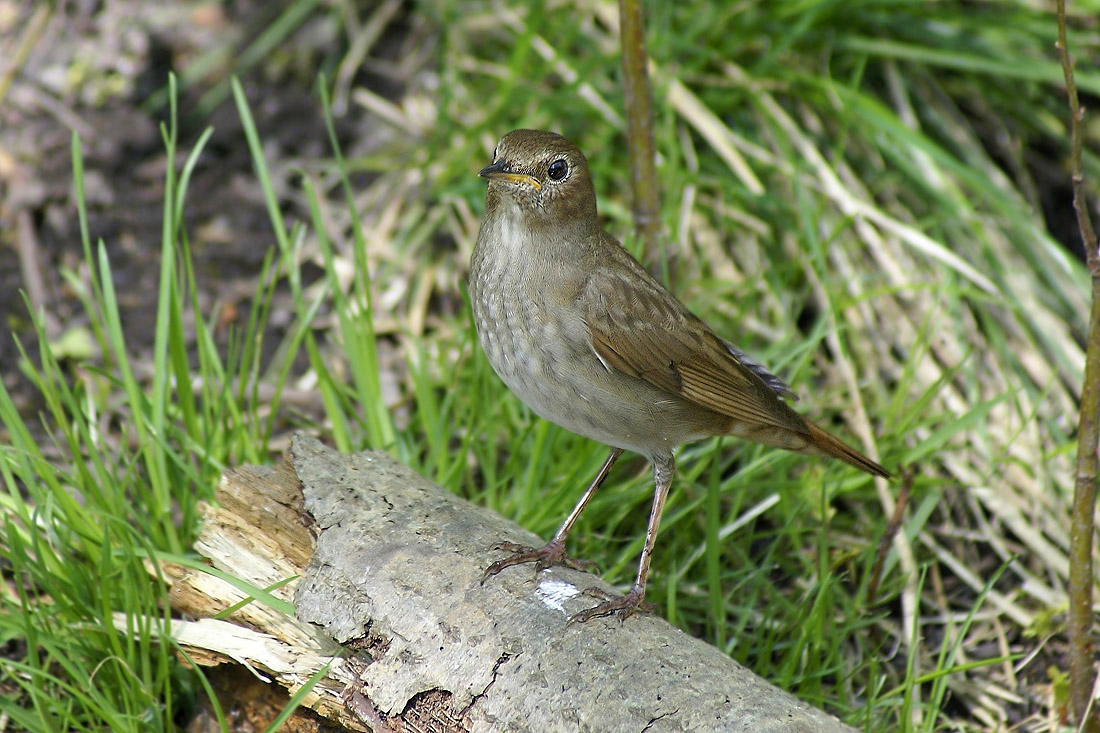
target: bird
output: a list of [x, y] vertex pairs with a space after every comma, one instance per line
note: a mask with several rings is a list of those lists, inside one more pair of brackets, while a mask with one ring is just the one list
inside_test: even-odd
[[513, 553], [487, 566], [481, 582], [511, 566], [535, 562], [536, 572], [557, 564], [583, 569], [591, 564], [565, 554], [565, 537], [624, 450], [640, 454], [652, 463], [655, 492], [634, 584], [626, 595], [612, 595], [589, 589], [603, 601], [570, 617], [580, 622], [614, 614], [621, 619], [652, 607], [643, 600], [662, 511], [675, 473], [674, 449], [681, 444], [708, 437], [727, 435], [799, 453], [835, 458], [877, 477], [890, 478], [885, 468], [800, 415], [784, 400], [797, 398], [786, 382], [717, 334], [656, 280], [603, 226], [598, 217], [596, 195], [585, 155], [563, 136], [550, 131], [518, 129], [500, 138], [490, 163], [477, 174], [487, 180], [485, 211], [470, 262], [468, 292], [479, 343], [499, 379], [538, 415], [566, 429], [609, 446], [610, 455], [552, 539], [541, 549], [500, 542], [495, 548]]

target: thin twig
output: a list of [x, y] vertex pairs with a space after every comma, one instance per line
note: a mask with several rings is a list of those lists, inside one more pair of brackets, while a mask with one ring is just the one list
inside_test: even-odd
[[1058, 52], [1064, 73], [1071, 118], [1071, 169], [1074, 197], [1073, 202], [1092, 280], [1092, 303], [1086, 349], [1086, 362], [1079, 417], [1076, 471], [1070, 536], [1069, 603], [1069, 635], [1070, 699], [1071, 711], [1081, 731], [1100, 731], [1100, 720], [1094, 711], [1089, 714], [1089, 704], [1096, 672], [1092, 659], [1092, 594], [1093, 576], [1092, 557], [1093, 519], [1097, 493], [1098, 449], [1100, 442], [1100, 254], [1088, 212], [1081, 162], [1083, 110], [1079, 104], [1072, 65], [1067, 46], [1065, 0], [1057, 0]]
[[645, 245], [645, 262], [650, 265], [658, 261], [661, 254], [660, 236], [659, 192], [655, 164], [655, 148], [653, 124], [653, 99], [648, 77], [647, 56], [644, 43], [644, 28], [639, 0], [619, 0], [621, 37], [624, 101], [625, 105], [635, 226]]
[[894, 542], [895, 537], [900, 528], [912, 489], [915, 471], [911, 466], [906, 468], [902, 478], [901, 487], [895, 505], [894, 511], [879, 541], [870, 580], [867, 587], [867, 607], [873, 607], [877, 601], [877, 591], [886, 558]]

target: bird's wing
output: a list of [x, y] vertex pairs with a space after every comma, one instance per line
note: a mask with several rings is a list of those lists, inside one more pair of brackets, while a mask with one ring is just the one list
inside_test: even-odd
[[771, 372], [762, 364], [754, 358], [739, 349], [727, 340], [721, 339], [723, 345], [742, 365], [760, 377], [769, 388], [781, 397], [794, 401], [798, 401], [799, 397], [787, 383]]
[[[805, 421], [778, 397], [790, 392], [789, 388], [754, 361], [747, 363], [741, 353], [727, 345], [654, 280], [631, 258], [630, 262], [615, 263], [615, 267], [597, 269], [588, 278], [585, 289], [587, 306], [585, 319], [591, 334], [592, 348], [605, 366], [644, 380], [660, 389], [713, 411], [750, 424], [776, 426], [803, 433], [808, 430]], [[761, 372], [774, 380], [771, 385]]]

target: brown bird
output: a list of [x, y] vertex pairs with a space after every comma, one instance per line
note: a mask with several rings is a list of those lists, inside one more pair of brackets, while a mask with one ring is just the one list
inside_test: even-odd
[[511, 390], [537, 414], [569, 430], [611, 446], [609, 457], [552, 540], [540, 549], [500, 544], [515, 554], [489, 565], [481, 581], [509, 566], [535, 561], [537, 570], [555, 564], [584, 565], [565, 554], [566, 535], [619, 456], [627, 449], [648, 457], [654, 468], [655, 492], [642, 554], [632, 590], [626, 596], [614, 596], [572, 618], [581, 621], [617, 613], [626, 618], [641, 605], [661, 515], [674, 472], [673, 448], [682, 443], [716, 435], [727, 435], [806, 454], [834, 457], [875, 476], [890, 476], [881, 466], [802, 417], [781, 399], [796, 397], [784, 382], [710, 329], [646, 271], [599, 223], [594, 190], [585, 156], [561, 135], [545, 131], [516, 130], [501, 138], [490, 164], [478, 173], [488, 180], [485, 215], [471, 261], [469, 290], [479, 341], [494, 370]]

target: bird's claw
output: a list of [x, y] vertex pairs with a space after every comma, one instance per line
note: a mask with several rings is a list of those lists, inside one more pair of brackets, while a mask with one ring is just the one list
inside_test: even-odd
[[568, 624], [576, 622], [583, 623], [598, 617], [617, 615], [621, 623], [631, 616], [637, 613], [654, 613], [657, 609], [656, 604], [643, 601], [643, 591], [634, 588], [628, 593], [622, 596], [610, 593], [600, 588], [590, 587], [583, 592], [587, 595], [604, 599], [603, 602], [593, 607], [577, 613], [570, 617]]
[[565, 553], [564, 542], [552, 541], [540, 548], [534, 548], [509, 542], [501, 542], [494, 545], [492, 549], [508, 551], [514, 553], [509, 556], [493, 563], [486, 569], [480, 581], [482, 585], [491, 576], [496, 574], [509, 567], [533, 562], [535, 566], [535, 574], [555, 565], [563, 565], [570, 568], [584, 571], [597, 569], [596, 564], [590, 561], [572, 558]]

